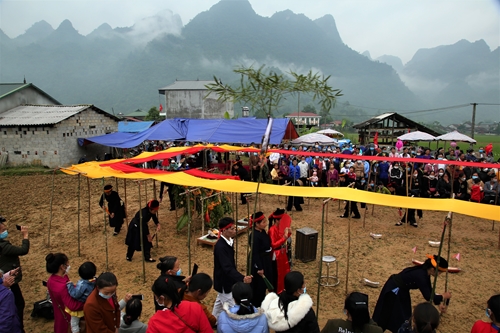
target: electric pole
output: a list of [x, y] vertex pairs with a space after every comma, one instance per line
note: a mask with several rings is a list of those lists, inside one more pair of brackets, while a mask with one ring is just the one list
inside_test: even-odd
[[472, 119], [471, 124], [471, 138], [474, 139], [475, 123], [476, 109], [477, 103], [471, 103], [471, 104], [473, 107]]

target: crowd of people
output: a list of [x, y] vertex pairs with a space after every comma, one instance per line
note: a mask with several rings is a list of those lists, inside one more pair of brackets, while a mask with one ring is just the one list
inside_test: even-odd
[[[398, 274], [391, 275], [382, 289], [374, 310], [372, 319], [368, 306], [368, 296], [360, 292], [352, 292], [346, 297], [344, 305], [344, 318], [332, 319], [320, 330], [313, 307], [313, 302], [307, 291], [305, 279], [301, 272], [290, 270], [286, 245], [291, 235], [288, 227], [280, 228], [286, 215], [282, 209], [278, 209], [267, 218], [261, 211], [251, 216], [250, 223], [255, 225], [251, 257], [252, 273], [247, 275], [241, 273], [236, 269], [233, 244], [236, 233], [236, 223], [231, 217], [224, 217], [219, 222], [220, 237], [214, 247], [214, 266], [213, 277], [205, 273], [197, 273], [191, 276], [183, 276], [179, 259], [174, 256], [161, 257], [157, 266], [160, 273], [151, 288], [154, 298], [154, 313], [146, 324], [142, 322], [143, 296], [126, 293], [122, 300], [118, 298], [118, 278], [111, 272], [105, 272], [96, 277], [98, 269], [94, 263], [86, 261], [78, 269], [79, 281], [70, 280], [70, 259], [63, 253], [49, 253], [45, 258], [46, 270], [50, 275], [47, 281], [47, 287], [53, 309], [55, 333], [79, 332], [85, 329], [87, 333], [206, 332], [236, 333], [249, 332], [267, 333], [271, 330], [278, 332], [353, 332], [380, 333], [387, 329], [399, 333], [426, 333], [435, 332], [440, 320], [439, 311], [429, 301], [439, 306], [441, 312], [446, 311], [446, 301], [451, 298], [451, 293], [434, 294], [431, 287], [431, 277], [446, 271], [448, 264], [444, 258], [430, 255], [423, 265], [404, 269]], [[20, 228], [24, 236], [22, 247], [14, 246], [6, 240], [8, 232], [4, 217], [0, 218], [0, 332], [23, 333], [23, 319], [24, 301], [18, 285], [21, 275], [19, 257], [29, 252], [28, 230], [25, 226]], [[476, 321], [470, 333], [498, 332], [500, 313], [500, 295], [494, 295], [487, 302], [486, 314], [490, 321]], [[412, 308], [410, 293], [411, 289], [418, 289], [426, 301]], [[212, 310], [202, 303], [213, 288], [217, 294]]]

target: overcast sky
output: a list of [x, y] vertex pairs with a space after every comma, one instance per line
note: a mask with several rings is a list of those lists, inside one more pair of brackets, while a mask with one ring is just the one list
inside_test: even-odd
[[[296, 13], [302, 13], [313, 20], [329, 13], [335, 18], [340, 35], [344, 42], [353, 49], [361, 53], [368, 50], [373, 58], [386, 54], [399, 56], [405, 64], [419, 48], [429, 48], [446, 44], [452, 44], [461, 39], [472, 41], [484, 39], [492, 50], [498, 47], [500, 42], [500, 0], [314, 0], [249, 0], [256, 13], [262, 16], [270, 16], [279, 11], [289, 9]], [[10, 37], [16, 37], [36, 22], [44, 20], [51, 24], [54, 29], [65, 19], [69, 19], [81, 34], [86, 35], [101, 24], [106, 22], [114, 28], [133, 25], [138, 20], [168, 9], [182, 18], [182, 23], [186, 24], [199, 13], [207, 10], [219, 0], [61, 0], [57, 1], [45, 0], [0, 0], [0, 28]]]

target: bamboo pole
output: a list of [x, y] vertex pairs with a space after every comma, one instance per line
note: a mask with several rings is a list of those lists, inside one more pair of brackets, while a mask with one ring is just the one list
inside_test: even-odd
[[80, 221], [81, 211], [80, 213], [81, 207], [81, 174], [78, 174], [78, 211], [77, 228], [78, 248], [78, 254], [79, 258], [81, 254], [80, 233]]
[[126, 178], [124, 178], [124, 197], [125, 201], [124, 199], [125, 209], [125, 218], [127, 218], [127, 206], [128, 208], [127, 203], [127, 191], [126, 182]]
[[348, 220], [348, 242], [347, 255], [346, 274], [346, 288], [345, 293], [347, 296], [348, 292], [348, 285], [349, 273], [350, 255], [351, 235], [351, 205], [349, 201], [348, 212], [349, 213]]
[[88, 197], [88, 226], [90, 232], [91, 230], [91, 197], [90, 184], [90, 180], [91, 179], [87, 178]]
[[[365, 205], [363, 220], [363, 229], [365, 228], [365, 224], [367, 208], [366, 203]], [[370, 167], [369, 171], [368, 182], [367, 186], [368, 188], [371, 180], [371, 169], [372, 165], [370, 162]], [[375, 188], [374, 189], [375, 191]]]
[[[153, 180], [153, 197], [156, 201], [157, 200], [156, 183], [154, 178]], [[156, 248], [158, 248], [159, 237], [158, 230], [156, 233], [156, 238], [155, 236], [156, 242]], [[157, 218], [159, 215], [159, 209], [156, 214]]]
[[[249, 257], [248, 255], [247, 270], [247, 276], [251, 276], [252, 259], [254, 246], [254, 242], [255, 236], [254, 238], [255, 227], [255, 223], [252, 223], [252, 235], [250, 247], [250, 251], [251, 255]], [[257, 203], [259, 200], [259, 190], [260, 184], [262, 180], [262, 168], [263, 170], [262, 166], [259, 171], [259, 175], [257, 185], [255, 197], [254, 207], [254, 211], [253, 215], [255, 216], [255, 215], [257, 211]]]
[[325, 200], [324, 200], [322, 204], [322, 211], [321, 232], [321, 241], [320, 254], [319, 267], [317, 291], [317, 297], [316, 314], [317, 318], [319, 318], [320, 296], [321, 280], [322, 272], [322, 260], [324, 253], [324, 234], [325, 216], [327, 216], [328, 212], [328, 202], [333, 199], [329, 198]]
[[443, 228], [438, 254], [437, 263], [437, 267], [435, 268], [435, 272], [432, 290], [429, 302], [432, 304], [434, 299], [437, 282], [438, 274], [438, 269], [440, 261], [441, 255], [446, 229], [447, 224], [451, 221], [452, 215], [450, 211], [444, 221]]
[[192, 219], [191, 210], [191, 205], [190, 200], [191, 192], [189, 191], [186, 195], [187, 206], [188, 220], [188, 268], [188, 272], [190, 276], [191, 274], [191, 217]]
[[118, 183], [118, 178], [115, 177], [115, 183], [116, 191], [118, 194], [119, 190]]
[[53, 206], [54, 190], [54, 186], [56, 169], [53, 170], [52, 182], [52, 186], [50, 204], [50, 215], [48, 229], [48, 239], [47, 246], [50, 247], [50, 241], [51, 229], [51, 225], [53, 217]]
[[[499, 190], [500, 185], [498, 185], [498, 180], [497, 183], [497, 187], [496, 191], [495, 200], [494, 204], [497, 205], [498, 202]], [[493, 221], [492, 219], [492, 231], [494, 231], [495, 223], [494, 219]], [[499, 249], [500, 247], [500, 238], [499, 240]]]
[[[106, 216], [106, 210], [103, 210], [103, 217], [104, 229], [105, 247], [106, 267], [106, 271], [108, 271], [108, 263], [109, 265], [108, 256], [108, 242], [107, 235]], [[102, 195], [105, 196], [104, 189], [104, 177], [102, 177], [102, 185], [103, 191]], [[105, 202], [102, 203], [105, 205]]]
[[140, 226], [139, 225], [140, 233], [140, 241], [142, 261], [143, 275], [143, 283], [147, 282], [146, 281], [145, 260], [144, 246], [143, 231], [143, 223], [142, 208], [141, 187], [141, 181], [138, 181], [138, 189], [139, 209], [139, 214], [140, 220], [139, 218]]
[[235, 217], [236, 225], [237, 231], [236, 229], [235, 244], [235, 264], [237, 268], [238, 258], [238, 224], [237, 222], [239, 218], [238, 211], [238, 197], [237, 199], [238, 194], [236, 193], [234, 193], [235, 211]]

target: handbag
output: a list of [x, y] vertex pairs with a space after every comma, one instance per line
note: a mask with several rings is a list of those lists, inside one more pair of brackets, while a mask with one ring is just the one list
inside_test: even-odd
[[53, 320], [54, 318], [54, 311], [52, 303], [50, 300], [45, 299], [34, 303], [33, 308], [31, 315], [31, 317], [36, 318], [44, 318], [48, 320]]

